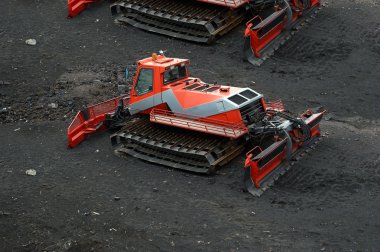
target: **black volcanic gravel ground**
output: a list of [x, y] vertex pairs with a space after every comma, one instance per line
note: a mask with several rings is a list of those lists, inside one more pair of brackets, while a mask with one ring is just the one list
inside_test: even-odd
[[[380, 4], [374, 0], [332, 0], [315, 18], [282, 47], [260, 68], [253, 67], [241, 59], [244, 25], [240, 26], [211, 46], [199, 45], [144, 32], [130, 27], [119, 27], [113, 23], [106, 3], [95, 5], [75, 19], [66, 19], [66, 2], [42, 0], [9, 0], [0, 2], [0, 251], [119, 251], [126, 250], [149, 251], [289, 251], [378, 251], [380, 247], [380, 151], [379, 147], [380, 49]], [[122, 74], [126, 66], [134, 72], [136, 61], [162, 49], [167, 51], [168, 56], [188, 58], [192, 61], [190, 69], [193, 76], [209, 82], [253, 88], [271, 99], [281, 98], [289, 110], [298, 112], [310, 107], [323, 105], [329, 112], [320, 126], [327, 136], [318, 148], [301, 160], [268, 191], [259, 199], [242, 192], [242, 173], [244, 157], [239, 157], [213, 176], [202, 176], [148, 164], [133, 158], [121, 159], [114, 155], [107, 133], [93, 137], [73, 150], [66, 149], [66, 128], [79, 108], [120, 94], [119, 85], [129, 86], [131, 79], [126, 83]], [[37, 39], [37, 46], [26, 45], [25, 40], [31, 38]], [[24, 175], [27, 169], [36, 169], [37, 176]]]

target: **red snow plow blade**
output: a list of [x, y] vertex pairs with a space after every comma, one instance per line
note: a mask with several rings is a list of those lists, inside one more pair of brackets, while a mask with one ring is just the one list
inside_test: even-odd
[[260, 66], [264, 60], [270, 56], [274, 51], [278, 49], [280, 45], [284, 44], [286, 40], [290, 38], [291, 32], [290, 34], [291, 29], [295, 28], [306, 15], [320, 5], [319, 0], [304, 0], [300, 1], [296, 0], [287, 1], [283, 1], [283, 6], [277, 6], [276, 10], [273, 13], [266, 17], [262, 17], [258, 15], [246, 23], [244, 50], [245, 59], [255, 66]]
[[297, 159], [297, 156], [301, 155], [302, 151], [319, 141], [320, 133], [319, 128], [319, 124], [323, 116], [324, 112], [314, 113], [310, 110], [305, 111], [301, 116], [302, 121], [307, 125], [309, 129], [308, 133], [309, 135], [307, 139], [304, 138], [303, 133], [300, 128], [294, 128], [287, 132], [285, 130], [282, 138], [276, 138], [264, 148], [257, 146], [250, 150], [246, 155], [244, 178], [244, 185], [247, 191], [255, 196], [259, 196], [267, 189], [282, 175], [290, 168], [288, 161], [292, 159]]
[[86, 9], [88, 4], [94, 3], [100, 1], [98, 0], [68, 0], [68, 17], [70, 17], [71, 18], [76, 16], [81, 12]]
[[89, 107], [77, 113], [76, 117], [74, 119], [70, 125], [67, 132], [68, 138], [68, 147], [73, 148], [75, 147], [87, 138], [87, 136], [107, 129], [107, 126], [103, 124], [108, 115], [114, 112], [118, 106], [120, 101], [123, 101], [123, 106], [124, 108], [128, 106], [128, 102], [125, 102], [129, 97], [126, 95], [117, 97], [107, 101]]

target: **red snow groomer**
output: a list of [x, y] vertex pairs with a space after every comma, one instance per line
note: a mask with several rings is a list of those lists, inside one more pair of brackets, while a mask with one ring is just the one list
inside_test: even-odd
[[[244, 57], [252, 64], [258, 66], [290, 36], [290, 30], [296, 27], [305, 16], [316, 9], [320, 4], [319, 0], [180, 0], [116, 0], [111, 3], [111, 12], [117, 23], [130, 25], [147, 31], [194, 42], [210, 44], [246, 20], [249, 20], [245, 32]], [[100, 1], [101, 0], [68, 0], [69, 17], [74, 17], [86, 8], [88, 4]]]
[[259, 196], [287, 168], [285, 164], [304, 148], [311, 144], [320, 136], [319, 125], [324, 112], [308, 110], [296, 117], [286, 112], [281, 102], [265, 102], [261, 94], [249, 88], [232, 87], [206, 83], [197, 78], [189, 77], [187, 67], [190, 60], [171, 58], [155, 54], [150, 58], [140, 60], [131, 90], [130, 96], [121, 96], [80, 111], [68, 129], [69, 147], [73, 148], [91, 134], [106, 129], [119, 129], [111, 137], [112, 144], [119, 155], [130, 155], [146, 161], [171, 167], [199, 173], [212, 173], [240, 154], [247, 148], [251, 148], [246, 157], [244, 182], [246, 189], [254, 195]]

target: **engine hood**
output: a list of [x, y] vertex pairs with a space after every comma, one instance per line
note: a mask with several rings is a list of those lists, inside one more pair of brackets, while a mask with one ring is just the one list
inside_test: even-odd
[[170, 108], [174, 112], [203, 117], [210, 116], [238, 109], [250, 103], [262, 98], [261, 94], [249, 88], [242, 88], [203, 83], [200, 79], [192, 78], [185, 81], [173, 84], [164, 91], [162, 93], [162, 99]]

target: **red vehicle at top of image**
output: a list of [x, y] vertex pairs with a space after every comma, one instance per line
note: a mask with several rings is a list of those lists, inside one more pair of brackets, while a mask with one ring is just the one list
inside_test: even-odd
[[[224, 35], [245, 21], [246, 27], [244, 34], [244, 58], [253, 65], [258, 66], [291, 37], [293, 30], [299, 28], [305, 17], [312, 16], [319, 11], [320, 0], [194, 0], [181, 1], [175, 0], [163, 0], [159, 1], [145, 0], [120, 0], [111, 2], [111, 12], [117, 23], [129, 25], [143, 30], [193, 42], [211, 44]], [[68, 0], [69, 17], [75, 17], [86, 8], [89, 3], [97, 2], [100, 0]]]

